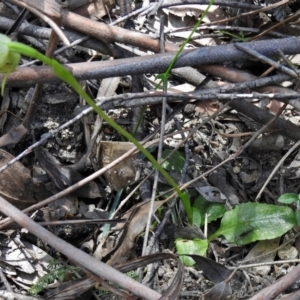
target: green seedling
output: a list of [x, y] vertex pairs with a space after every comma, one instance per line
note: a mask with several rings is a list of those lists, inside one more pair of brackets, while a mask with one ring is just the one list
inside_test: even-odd
[[214, 1], [215, 0], [210, 0], [209, 4], [197, 22], [189, 36], [187, 38], [183, 43], [179, 49], [170, 63], [166, 71], [162, 74], [157, 75], [156, 79], [160, 79], [159, 83], [157, 84], [155, 88], [158, 89], [163, 83], [163, 91], [166, 92], [167, 92], [167, 83], [169, 75], [175, 64], [179, 56], [180, 55], [187, 44], [189, 42], [199, 26], [202, 22], [204, 18], [207, 14], [211, 6], [213, 5]]
[[225, 35], [227, 35], [233, 37], [236, 42], [246, 42], [247, 40], [248, 39], [244, 36], [244, 32], [242, 31], [239, 32], [239, 35], [233, 34], [229, 32], [224, 30], [220, 30], [221, 33]]
[[[156, 85], [155, 89], [158, 89], [163, 83], [163, 91], [167, 93], [167, 86], [169, 75], [175, 64], [179, 56], [180, 55], [187, 44], [191, 39], [193, 35], [196, 31], [199, 26], [202, 22], [204, 18], [207, 14], [210, 8], [213, 4], [215, 0], [210, 0], [209, 4], [197, 22], [192, 31], [188, 37], [181, 46], [170, 63], [166, 71], [162, 74], [157, 75], [156, 79], [160, 79], [159, 83]], [[193, 223], [193, 215], [189, 198], [188, 199], [188, 194], [185, 192], [183, 197], [181, 197], [181, 200], [183, 204], [185, 211], [187, 215], [188, 221], [190, 225]]]
[[300, 200], [300, 194], [288, 193], [282, 195], [278, 198], [278, 202], [286, 204], [291, 204], [295, 202], [297, 202], [297, 204]]
[[10, 38], [4, 35], [0, 35], [0, 73], [4, 73], [5, 74], [1, 87], [1, 95], [3, 95], [4, 91], [4, 89], [8, 75], [15, 70], [15, 69], [19, 64], [20, 59], [21, 57], [19, 53], [11, 51], [10, 50], [6, 45], [11, 42]]
[[[208, 243], [222, 236], [230, 243], [233, 243], [239, 245], [245, 245], [260, 240], [266, 240], [280, 237], [296, 226], [300, 226], [300, 210], [295, 211], [291, 208], [287, 206], [274, 205], [254, 202], [248, 202], [237, 205], [229, 211], [223, 212], [219, 209], [217, 209], [217, 213], [212, 219], [209, 215], [208, 223], [222, 216], [221, 223], [219, 229], [212, 234], [200, 244], [197, 239], [186, 241], [183, 244], [180, 239], [175, 241], [178, 254], [194, 254], [201, 255], [208, 249]], [[198, 226], [203, 224], [201, 215], [203, 208], [195, 203], [193, 207], [194, 225]], [[299, 195], [288, 194], [281, 198], [281, 202], [288, 203], [294, 202], [298, 203]], [[182, 261], [185, 265], [190, 266], [191, 261]], [[198, 209], [198, 215], [194, 214]], [[196, 200], [200, 202], [201, 199]]]
[[74, 274], [79, 271], [79, 267], [69, 266], [64, 266], [59, 260], [55, 259], [54, 259], [49, 262], [49, 263], [47, 268], [49, 272], [38, 279], [36, 283], [30, 287], [30, 288], [27, 293], [31, 296], [36, 296], [51, 284], [55, 282], [55, 280], [58, 280], [62, 282], [65, 280], [66, 276], [72, 274], [74, 278], [72, 279], [75, 279]]

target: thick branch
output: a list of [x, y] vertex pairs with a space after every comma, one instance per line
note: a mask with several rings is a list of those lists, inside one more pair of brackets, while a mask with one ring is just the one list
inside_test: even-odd
[[[25, 24], [23, 23], [18, 30], [18, 33], [38, 38], [45, 39], [49, 39], [51, 32], [51, 28], [47, 28], [34, 25], [30, 24]], [[83, 46], [90, 48], [97, 51], [101, 53], [110, 55], [111, 54], [109, 50], [105, 44], [98, 40], [91, 38], [83, 43]], [[76, 40], [83, 38], [85, 35], [74, 32], [73, 31], [63, 30], [65, 35], [71, 43]], [[14, 20], [12, 20], [2, 16], [0, 16], [0, 28], [6, 30], [7, 30], [14, 24]]]
[[[111, 77], [129, 75], [136, 75], [148, 73], [157, 73], [164, 72], [176, 53], [165, 53], [160, 54], [109, 61], [80, 63], [66, 65], [67, 69], [78, 79], [82, 80], [106, 78]], [[188, 66], [193, 66], [195, 67], [203, 65], [222, 63], [232, 61], [239, 61], [248, 59], [248, 55], [238, 49], [233, 45], [220, 45], [220, 46], [200, 48], [193, 50], [186, 50], [178, 59], [175, 65], [176, 68]], [[50, 67], [42, 67], [20, 68], [11, 74], [8, 79], [7, 84], [15, 86], [22, 86], [32, 84], [58, 81]], [[277, 49], [281, 49], [286, 54], [297, 54], [300, 50], [300, 38], [292, 37], [293, 38], [277, 39], [271, 41], [259, 41], [244, 43], [249, 47], [269, 57], [277, 55]]]

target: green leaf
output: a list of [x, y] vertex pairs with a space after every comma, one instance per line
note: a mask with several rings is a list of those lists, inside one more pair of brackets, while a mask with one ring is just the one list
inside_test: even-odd
[[192, 220], [193, 225], [195, 225], [199, 227], [201, 226], [202, 222], [202, 217], [200, 212], [196, 207], [192, 207], [192, 218], [193, 222]]
[[[175, 151], [167, 160], [162, 163], [162, 166], [165, 170], [170, 171], [182, 172], [185, 161], [185, 159], [181, 153], [177, 151]], [[164, 150], [162, 153], [162, 160], [163, 160], [174, 150]]]
[[243, 42], [247, 41], [247, 38], [245, 38], [244, 33], [245, 32], [241, 31], [240, 30], [239, 35], [233, 34], [229, 32], [224, 30], [220, 30], [220, 31], [222, 34], [232, 36], [230, 37], [236, 38], [233, 40], [239, 42]]
[[[177, 249], [177, 253], [181, 255], [184, 254], [195, 254], [204, 256], [206, 253], [208, 246], [208, 241], [206, 240], [195, 239], [191, 240], [187, 240], [179, 238], [178, 237], [175, 241], [176, 249]], [[184, 256], [180, 256], [180, 259], [185, 266], [191, 266], [195, 264], [195, 262], [192, 258], [182, 255]]]
[[296, 212], [295, 210], [295, 215], [297, 226], [300, 226], [300, 212], [298, 209]]
[[229, 242], [233, 242], [240, 245], [248, 244], [257, 240], [264, 240], [271, 239], [282, 236], [285, 233], [291, 229], [296, 225], [296, 220], [294, 211], [290, 207], [256, 203], [244, 203], [225, 213], [222, 219], [220, 228], [213, 234], [209, 238], [209, 242], [222, 234]]
[[164, 74], [157, 74], [155, 78], [156, 79], [164, 79], [165, 75], [164, 77]]
[[282, 194], [278, 199], [278, 202], [286, 204], [290, 204], [296, 202], [300, 200], [299, 197], [299, 195], [292, 193]]
[[223, 204], [215, 203], [206, 201], [202, 196], [198, 196], [194, 202], [193, 207], [192, 205], [193, 215], [193, 220], [195, 214], [195, 220], [197, 220], [201, 219], [200, 224], [199, 224], [195, 222], [194, 224], [198, 226], [200, 226], [204, 225], [205, 219], [205, 214], [209, 215], [208, 216], [208, 223], [209, 223], [223, 216], [226, 211]]

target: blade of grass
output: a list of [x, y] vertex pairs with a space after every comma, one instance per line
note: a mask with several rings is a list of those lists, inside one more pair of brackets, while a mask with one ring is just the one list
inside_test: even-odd
[[156, 85], [155, 89], [158, 89], [163, 82], [164, 91], [166, 91], [165, 89], [167, 85], [167, 80], [171, 71], [173, 68], [179, 56], [182, 52], [187, 43], [189, 42], [193, 35], [196, 31], [199, 26], [202, 22], [202, 21], [207, 14], [211, 6], [213, 5], [214, 1], [215, 0], [210, 0], [209, 4], [197, 22], [192, 31], [185, 41], [183, 43], [179, 49], [170, 63], [167, 69], [163, 74], [159, 74], [157, 77], [157, 78], [161, 78], [160, 82]]
[[[204, 18], [207, 14], [210, 8], [213, 4], [215, 0], [210, 0], [209, 4], [197, 22], [192, 31], [188, 37], [181, 46], [172, 60], [169, 65], [167, 69], [163, 74], [159, 74], [156, 78], [161, 78], [160, 82], [156, 85], [155, 89], [158, 89], [163, 82], [163, 91], [167, 93], [167, 82], [169, 75], [175, 64], [179, 56], [188, 42], [189, 42], [191, 38], [196, 31], [199, 26]], [[177, 194], [179, 195], [183, 205], [190, 225], [193, 225], [193, 214], [192, 209], [187, 192], [182, 192], [182, 194]]]

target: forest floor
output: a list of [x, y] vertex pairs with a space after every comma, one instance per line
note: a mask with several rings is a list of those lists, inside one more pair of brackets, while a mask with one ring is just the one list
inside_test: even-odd
[[[117, 4], [111, 0], [35, 1], [13, 1], [0, 2], [0, 71], [4, 73], [16, 61], [18, 67], [8, 76], [1, 100], [0, 127], [0, 244], [0, 299], [172, 299], [300, 299], [299, 230], [300, 129], [299, 76], [300, 50], [299, 1], [218, 1], [166, 0], [157, 2], [120, 0]], [[81, 87], [107, 116], [99, 116], [87, 103], [84, 95], [79, 96], [68, 83], [57, 78], [51, 67], [24, 55], [20, 59], [6, 54], [11, 50], [3, 35], [55, 58], [79, 81]], [[133, 136], [148, 152], [134, 151]], [[161, 164], [162, 170], [158, 171], [149, 155]]]

